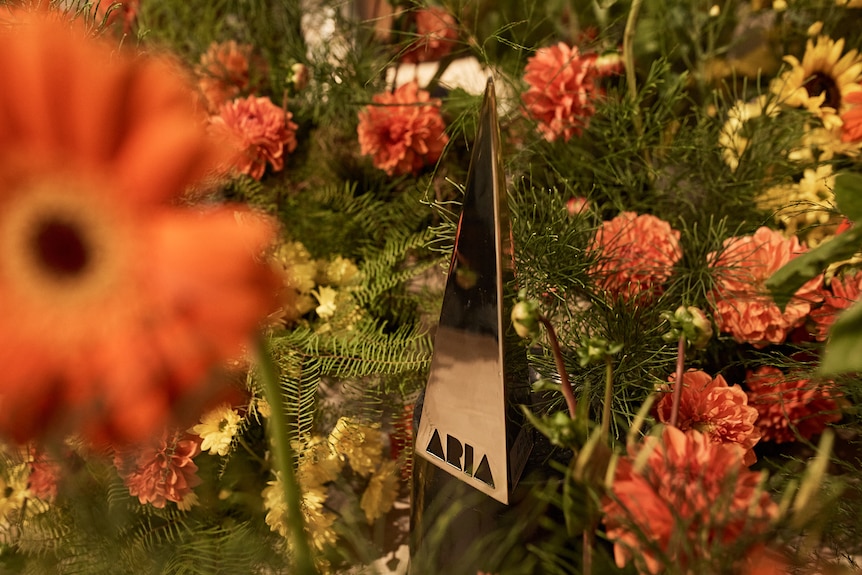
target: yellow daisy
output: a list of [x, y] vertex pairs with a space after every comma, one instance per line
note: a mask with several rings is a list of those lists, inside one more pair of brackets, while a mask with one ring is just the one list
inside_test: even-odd
[[201, 450], [223, 456], [229, 452], [233, 439], [237, 433], [241, 419], [240, 415], [227, 404], [223, 404], [218, 407], [204, 414], [199, 423], [190, 429], [191, 433], [198, 435], [202, 439]]
[[810, 247], [814, 247], [832, 236], [840, 221], [840, 217], [835, 210], [833, 189], [834, 185], [834, 178], [831, 165], [826, 164], [813, 169], [805, 169], [801, 181], [773, 187], [762, 194], [758, 199], [758, 204], [761, 208], [774, 210], [775, 220], [783, 226], [787, 235], [796, 235]]

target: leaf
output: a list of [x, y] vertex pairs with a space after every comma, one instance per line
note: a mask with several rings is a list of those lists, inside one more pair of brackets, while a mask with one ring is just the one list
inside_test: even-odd
[[832, 326], [820, 368], [821, 375], [831, 375], [848, 372], [862, 372], [862, 302], [857, 302], [841, 314]]
[[854, 227], [846, 232], [833, 238], [829, 241], [787, 263], [767, 280], [766, 286], [771, 293], [776, 304], [783, 310], [793, 296], [804, 284], [824, 271], [831, 263], [848, 259], [857, 253], [862, 245], [862, 227]]
[[853, 173], [841, 173], [836, 176], [833, 192], [838, 209], [849, 219], [855, 222], [862, 221], [862, 175]]

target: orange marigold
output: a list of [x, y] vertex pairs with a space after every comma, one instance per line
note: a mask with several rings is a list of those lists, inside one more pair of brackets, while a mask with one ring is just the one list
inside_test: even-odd
[[[745, 465], [751, 465], [757, 460], [752, 448], [760, 440], [760, 430], [754, 425], [759, 413], [756, 409], [748, 405], [748, 397], [739, 385], [728, 386], [721, 374], [713, 378], [705, 372], [697, 370], [690, 370], [683, 374], [683, 387], [681, 393], [677, 427], [683, 431], [694, 429], [702, 433], [712, 441], [718, 443], [738, 444], [746, 450], [744, 460]], [[660, 421], [666, 423], [670, 421], [673, 400], [672, 393], [665, 393], [657, 405], [657, 414]], [[669, 381], [674, 382], [676, 376], [671, 374]], [[673, 386], [668, 386], [668, 392]]]
[[458, 37], [457, 22], [450, 12], [441, 7], [432, 6], [413, 11], [410, 16], [415, 26], [415, 38], [401, 55], [401, 61], [408, 63], [416, 63], [440, 60], [451, 52]]
[[297, 148], [296, 132], [298, 125], [291, 121], [293, 114], [273, 104], [269, 98], [250, 96], [221, 105], [218, 116], [211, 117], [211, 124], [215, 132], [227, 138], [233, 145], [236, 151], [232, 164], [233, 168], [258, 180], [263, 176], [268, 162], [273, 171], [281, 171], [284, 166], [284, 154], [293, 152]]
[[762, 226], [752, 235], [725, 239], [723, 251], [709, 253], [708, 259], [714, 270], [715, 289], [712, 293], [715, 309], [715, 319], [720, 331], [732, 334], [735, 340], [741, 343], [751, 343], [756, 347], [763, 347], [770, 343], [783, 343], [789, 332], [803, 323], [815, 303], [823, 299], [818, 290], [822, 284], [822, 275], [810, 280], [798, 290], [783, 311], [775, 304], [764, 284], [779, 268], [805, 251], [796, 237], [785, 238], [780, 232]]
[[591, 272], [599, 285], [613, 296], [632, 301], [636, 299], [641, 302], [650, 301], [660, 294], [663, 288], [662, 284], [670, 277], [673, 267], [682, 255], [679, 241], [680, 233], [672, 229], [668, 223], [654, 216], [646, 214], [639, 215], [634, 212], [623, 212], [614, 218], [604, 222], [598, 230], [590, 248], [598, 259]]
[[365, 107], [359, 114], [358, 137], [362, 155], [372, 155], [374, 166], [390, 175], [417, 174], [424, 166], [437, 162], [449, 140], [444, 131], [445, 127], [440, 111], [440, 100], [430, 98], [429, 92], [419, 89], [416, 82], [408, 82], [391, 93], [378, 94], [373, 97], [374, 104]]
[[14, 81], [0, 90], [0, 299], [5, 305], [0, 321], [0, 407], [0, 433], [20, 441], [49, 434], [82, 433], [94, 440], [133, 441], [158, 433], [171, 418], [187, 415], [177, 411], [179, 404], [192, 412], [224, 388], [210, 377], [215, 367], [240, 353], [260, 321], [274, 306], [279, 280], [256, 256], [273, 241], [274, 226], [260, 217], [238, 220], [236, 207], [214, 207], [204, 210], [179, 206], [185, 189], [213, 172], [227, 155], [207, 136], [203, 118], [196, 117], [189, 87], [166, 62], [116, 55], [116, 47], [90, 38], [85, 29], [43, 13], [15, 13], [19, 26], [0, 30], [0, 72]]
[[200, 440], [196, 437], [175, 432], [171, 433], [165, 432], [155, 444], [139, 445], [126, 451], [115, 451], [114, 463], [131, 495], [138, 497], [141, 504], [151, 504], [157, 508], [164, 508], [167, 501], [175, 502], [181, 509], [188, 509], [198, 501], [192, 489], [202, 482], [196, 473], [199, 467], [192, 461], [200, 452]]
[[[777, 505], [759, 488], [760, 474], [747, 469], [743, 463], [744, 449], [738, 445], [715, 443], [696, 430], [683, 431], [667, 426], [660, 437], [648, 437], [643, 446], [630, 448], [630, 455], [618, 461], [609, 495], [602, 506], [608, 539], [613, 542], [616, 562], [620, 568], [633, 559], [639, 572], [658, 574], [671, 562], [687, 572], [699, 572], [712, 561], [719, 549], [737, 546], [742, 540], [755, 546], [758, 535], [766, 530], [777, 513]], [[640, 450], [650, 450], [641, 469], [635, 463]]]
[[576, 47], [570, 47], [561, 41], [556, 45], [539, 49], [529, 60], [525, 68], [524, 80], [530, 87], [521, 97], [528, 114], [538, 122], [538, 128], [547, 141], [553, 141], [562, 136], [566, 142], [574, 135], [580, 135], [595, 111], [594, 101], [598, 91], [594, 81], [594, 67], [595, 55], [581, 55]]
[[763, 366], [747, 374], [746, 384], [749, 389], [749, 404], [758, 410], [759, 415], [756, 424], [760, 429], [763, 440], [779, 443], [796, 441], [798, 437], [808, 439], [823, 432], [830, 423], [840, 420], [842, 416], [838, 405], [841, 395], [831, 384], [823, 383], [819, 384], [810, 380], [788, 377], [779, 369], [771, 366]]

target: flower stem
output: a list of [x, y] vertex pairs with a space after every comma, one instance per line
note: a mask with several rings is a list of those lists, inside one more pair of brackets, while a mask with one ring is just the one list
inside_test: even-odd
[[683, 379], [685, 359], [685, 355], [686, 339], [684, 335], [681, 335], [678, 342], [678, 353], [673, 393], [672, 409], [669, 424], [671, 426], [676, 427], [677, 423], [683, 385]]
[[[632, 106], [636, 106], [637, 98], [636, 71], [635, 69], [634, 48], [633, 44], [635, 36], [637, 20], [642, 2], [642, 0], [633, 0], [630, 9], [624, 30], [623, 43], [623, 54], [626, 76], [627, 89]], [[636, 131], [638, 135], [642, 135], [642, 123], [635, 107], [635, 113], [633, 119]]]
[[272, 443], [275, 469], [281, 480], [284, 500], [287, 508], [287, 524], [295, 557], [295, 574], [300, 575], [319, 575], [313, 563], [307, 537], [304, 530], [301, 506], [301, 494], [294, 470], [294, 456], [290, 441], [291, 436], [283, 404], [281, 391], [274, 362], [267, 341], [261, 336], [258, 340], [258, 367], [265, 397], [270, 406], [269, 435]]
[[607, 442], [609, 431], [611, 415], [611, 411], [613, 396], [613, 366], [611, 358], [608, 354], [606, 357], [605, 355], [606, 371], [605, 388], [603, 409], [601, 425], [601, 435], [603, 440]]
[[561, 387], [571, 418], [575, 419], [577, 405], [564, 363], [560, 346], [554, 329], [549, 320], [544, 315], [538, 314], [538, 321], [544, 326], [547, 331], [552, 353], [554, 357], [556, 366], [561, 382]]

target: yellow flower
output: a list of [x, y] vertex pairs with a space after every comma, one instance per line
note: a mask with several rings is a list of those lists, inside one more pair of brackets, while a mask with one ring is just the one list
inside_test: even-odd
[[733, 172], [739, 167], [739, 161], [749, 146], [750, 139], [747, 135], [751, 129], [746, 125], [749, 121], [762, 116], [773, 117], [778, 114], [779, 109], [775, 102], [765, 94], [750, 102], [739, 101], [729, 110], [727, 119], [719, 134], [718, 141], [724, 161]]
[[223, 404], [203, 415], [200, 423], [191, 428], [190, 432], [202, 437], [201, 450], [223, 456], [229, 452], [233, 439], [237, 432], [241, 418], [238, 413], [227, 404]]
[[321, 263], [321, 271], [320, 283], [342, 287], [355, 284], [359, 278], [359, 269], [352, 260], [337, 255], [332, 261]]
[[379, 469], [372, 476], [360, 502], [360, 506], [364, 512], [369, 523], [372, 523], [390, 510], [398, 494], [399, 478], [397, 471], [397, 461], [390, 460], [382, 463]]
[[310, 292], [317, 300], [319, 305], [314, 309], [320, 318], [326, 319], [331, 317], [335, 314], [337, 307], [336, 300], [338, 293], [335, 289], [327, 286], [322, 286], [317, 290]]
[[[337, 536], [332, 527], [336, 519], [335, 515], [325, 510], [326, 492], [325, 488], [307, 489], [303, 487], [302, 499], [300, 503], [304, 518], [305, 528], [310, 538], [312, 545], [320, 551], [328, 545], [335, 543]], [[282, 537], [288, 538], [287, 515], [287, 507], [283, 495], [283, 486], [279, 476], [275, 480], [269, 481], [267, 487], [261, 492], [266, 512], [265, 521], [272, 531], [278, 532]]]
[[792, 107], [804, 108], [823, 120], [825, 128], [830, 129], [841, 126], [840, 114], [846, 110], [845, 98], [849, 93], [862, 90], [858, 82], [862, 76], [862, 59], [855, 48], [843, 54], [845, 41], [841, 39], [836, 41], [826, 36], [817, 36], [816, 41], [809, 39], [801, 62], [793, 56], [786, 56], [784, 60], [791, 67], [773, 81], [770, 88], [782, 104]]
[[311, 489], [320, 487], [327, 483], [335, 480], [342, 469], [344, 464], [339, 455], [330, 442], [322, 438], [318, 438], [302, 451], [298, 472], [298, 480], [305, 487]]
[[289, 242], [280, 246], [276, 252], [275, 257], [276, 261], [283, 265], [287, 275], [286, 285], [301, 293], [310, 293], [315, 286], [316, 264], [303, 244], [299, 242]]
[[383, 435], [376, 426], [362, 424], [345, 416], [338, 420], [328, 439], [340, 455], [347, 458], [352, 469], [364, 477], [373, 472], [382, 458], [383, 444]]
[[758, 205], [763, 209], [775, 210], [775, 220], [782, 224], [788, 235], [797, 235], [812, 248], [832, 236], [841, 218], [834, 212], [834, 178], [831, 165], [826, 164], [813, 169], [806, 169], [801, 180], [796, 183], [780, 185], [769, 189], [758, 198]]

